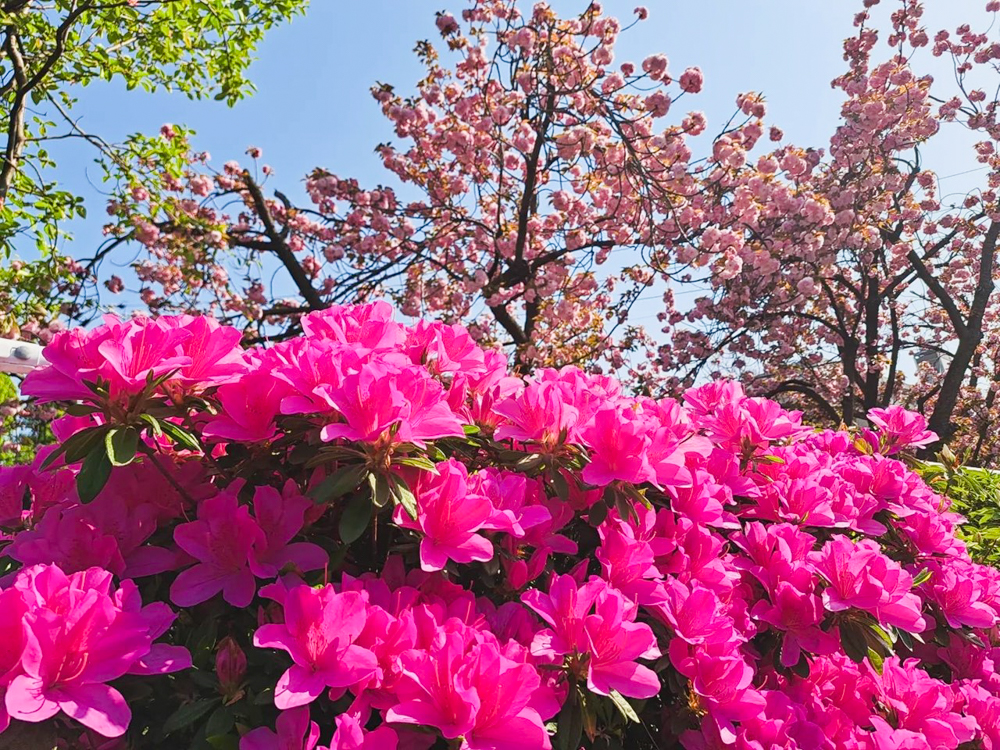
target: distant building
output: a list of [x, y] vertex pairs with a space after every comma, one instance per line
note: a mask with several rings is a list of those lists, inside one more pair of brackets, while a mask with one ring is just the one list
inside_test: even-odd
[[944, 374], [947, 366], [946, 358], [946, 354], [940, 351], [927, 348], [916, 351], [913, 356], [917, 364], [928, 364], [940, 374]]

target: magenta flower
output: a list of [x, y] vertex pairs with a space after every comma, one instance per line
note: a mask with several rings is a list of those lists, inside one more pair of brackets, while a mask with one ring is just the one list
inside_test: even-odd
[[362, 365], [360, 370], [346, 374], [339, 384], [332, 386], [321, 386], [317, 389], [343, 417], [345, 422], [326, 425], [322, 431], [322, 440], [331, 441], [339, 438], [367, 443], [388, 442], [410, 442], [422, 445], [425, 441], [448, 436], [464, 435], [462, 424], [448, 404], [442, 385], [422, 368], [409, 366], [402, 367], [388, 361], [372, 361]]
[[28, 611], [28, 607], [21, 592], [16, 587], [0, 591], [0, 733], [6, 729], [10, 720], [4, 701], [4, 695], [9, 684], [21, 671], [20, 664], [26, 641], [26, 630], [24, 621]]
[[662, 580], [663, 576], [654, 563], [655, 555], [649, 542], [636, 539], [633, 528], [616, 517], [611, 517], [598, 528], [602, 543], [595, 554], [601, 565], [603, 578], [614, 588], [642, 606], [652, 606], [662, 601], [664, 597]]
[[545, 656], [561, 656], [586, 650], [587, 644], [583, 621], [591, 611], [598, 596], [607, 586], [603, 580], [593, 577], [580, 586], [571, 575], [554, 576], [547, 594], [533, 588], [521, 595], [522, 602], [536, 612], [552, 628], [538, 632], [531, 647], [532, 653]]
[[402, 655], [404, 679], [398, 687], [400, 702], [386, 713], [386, 721], [436, 727], [446, 739], [461, 739], [460, 750], [549, 750], [551, 745], [540, 714], [533, 704], [534, 695], [540, 685], [539, 675], [532, 666], [514, 661], [502, 655], [495, 641], [487, 639], [467, 644], [461, 632], [450, 632], [441, 637], [441, 645], [430, 651], [410, 651]]
[[584, 618], [584, 627], [590, 659], [588, 665], [588, 685], [591, 691], [605, 695], [615, 690], [625, 696], [640, 699], [650, 698], [659, 692], [661, 685], [656, 673], [648, 667], [635, 663], [636, 659], [657, 659], [661, 654], [652, 631], [648, 625], [634, 622], [638, 609], [619, 592], [609, 588], [599, 594], [595, 606], [595, 613]]
[[512, 439], [523, 442], [537, 443], [545, 449], [552, 449], [566, 439], [573, 440], [581, 412], [574, 405], [567, 403], [566, 394], [558, 382], [533, 382], [521, 391], [496, 404], [493, 411], [507, 419], [507, 423], [501, 423], [494, 432], [497, 440]]
[[206, 601], [221, 591], [225, 600], [237, 608], [249, 606], [257, 586], [249, 565], [253, 548], [266, 548], [266, 537], [245, 506], [240, 506], [233, 490], [203, 501], [198, 507], [198, 521], [178, 525], [174, 531], [174, 539], [179, 547], [197, 560], [197, 564], [181, 572], [170, 587], [170, 599], [179, 606], [187, 607]]
[[412, 519], [401, 506], [396, 508], [394, 521], [404, 528], [420, 531], [423, 535], [420, 545], [421, 568], [429, 572], [443, 569], [449, 559], [459, 563], [491, 560], [494, 553], [492, 542], [475, 533], [485, 525], [492, 512], [491, 505], [485, 496], [471, 492], [468, 485], [468, 475], [465, 465], [453, 459], [436, 464], [437, 474], [424, 471], [418, 473], [412, 487], [417, 503], [417, 520]]
[[823, 546], [819, 552], [810, 553], [809, 557], [815, 568], [830, 584], [822, 593], [822, 601], [827, 610], [835, 612], [855, 607], [873, 612], [881, 598], [881, 588], [868, 574], [869, 567], [879, 552], [857, 545], [845, 536], [837, 535]]
[[221, 385], [215, 393], [222, 408], [203, 429], [205, 437], [227, 438], [231, 440], [247, 442], [258, 442], [270, 439], [276, 435], [275, 417], [280, 413], [282, 400], [290, 391], [290, 386], [277, 378], [268, 368], [258, 367], [243, 374], [238, 380]]
[[302, 530], [306, 511], [315, 507], [310, 499], [300, 494], [294, 481], [288, 479], [281, 493], [273, 487], [265, 486], [256, 488], [253, 501], [255, 519], [262, 532], [256, 539], [249, 560], [250, 570], [259, 578], [273, 578], [286, 568], [291, 568], [301, 573], [322, 569], [330, 561], [327, 553], [318, 545], [306, 542], [291, 543], [292, 539]]
[[492, 508], [491, 515], [482, 528], [486, 529], [505, 532], [517, 538], [526, 536], [526, 530], [536, 527], [551, 519], [551, 515], [547, 508], [540, 504], [534, 504], [537, 486], [533, 481], [517, 473], [487, 468], [475, 474], [470, 480], [474, 487], [474, 492], [484, 495], [489, 501]]
[[691, 645], [733, 642], [734, 634], [731, 619], [724, 615], [722, 603], [716, 593], [696, 582], [688, 586], [675, 579], [670, 579], [665, 586], [666, 599], [657, 610], [669, 624], [677, 637]]
[[780, 659], [783, 666], [790, 667], [798, 663], [803, 649], [813, 654], [827, 655], [838, 651], [839, 644], [832, 634], [824, 632], [818, 627], [825, 616], [821, 601], [815, 594], [799, 590], [791, 583], [783, 581], [777, 584], [769, 602], [762, 600], [756, 603], [751, 612], [752, 616], [783, 632]]
[[76, 508], [55, 507], [49, 509], [35, 527], [18, 534], [6, 551], [9, 556], [27, 566], [39, 564], [56, 564], [68, 574], [94, 567], [104, 568], [118, 575], [124, 573], [125, 565], [115, 537], [105, 533]]
[[476, 375], [486, 372], [485, 353], [463, 326], [420, 320], [415, 327], [410, 330], [406, 343], [406, 350], [414, 364], [424, 365], [434, 374], [447, 374], [463, 373], [467, 375]]
[[597, 412], [593, 420], [582, 432], [581, 439], [591, 449], [590, 462], [583, 470], [582, 477], [588, 484], [599, 486], [607, 485], [614, 481], [622, 481], [637, 484], [656, 481], [656, 472], [650, 464], [647, 455], [650, 442], [645, 421], [631, 408], [607, 408]]
[[284, 604], [285, 623], [263, 625], [254, 634], [254, 645], [261, 648], [276, 648], [288, 652], [294, 663], [279, 679], [275, 689], [275, 705], [283, 710], [305, 705], [313, 701], [327, 688], [345, 688], [369, 679], [379, 666], [374, 652], [354, 644], [366, 625], [367, 607], [364, 595], [356, 592], [336, 593], [331, 585], [319, 589], [299, 585], [287, 593]]
[[742, 721], [758, 716], [766, 704], [765, 698], [752, 686], [754, 670], [731, 644], [720, 643], [712, 645], [692, 646], [679, 639], [675, 639], [670, 642], [669, 653], [671, 663], [682, 674], [690, 679], [693, 690], [701, 699], [718, 725], [723, 739], [730, 745], [736, 738], [733, 722]]
[[302, 317], [302, 326], [307, 335], [321, 340], [326, 339], [349, 345], [367, 352], [396, 349], [406, 340], [406, 331], [401, 325], [393, 321], [393, 310], [391, 305], [382, 301], [378, 301], [361, 305], [333, 305], [323, 310], [310, 313]]
[[250, 731], [240, 739], [239, 750], [313, 750], [318, 743], [320, 734], [319, 724], [310, 720], [310, 711], [306, 705], [280, 712], [276, 724], [276, 731], [261, 726]]
[[329, 750], [397, 750], [399, 743], [399, 738], [395, 730], [387, 726], [383, 725], [371, 731], [366, 731], [357, 717], [347, 714], [340, 714], [334, 718], [336, 729]]
[[885, 659], [881, 675], [872, 674], [880, 689], [879, 700], [896, 716], [896, 728], [919, 733], [924, 737], [930, 747], [953, 749], [974, 739], [977, 725], [974, 717], [962, 715], [962, 697], [955, 688], [929, 676], [919, 665], [916, 659], [909, 659], [902, 663], [896, 655]]
[[45, 348], [44, 353], [48, 365], [35, 369], [26, 376], [21, 386], [22, 395], [35, 397], [40, 403], [78, 399], [90, 399], [95, 394], [83, 383], [96, 381], [98, 370], [104, 365], [105, 359], [98, 350], [101, 344], [111, 336], [107, 324], [88, 331], [78, 328], [57, 333]]
[[15, 526], [20, 524], [25, 510], [25, 500], [29, 490], [29, 481], [32, 475], [32, 469], [28, 466], [5, 466], [0, 468], [0, 526]]
[[[122, 695], [106, 683], [133, 670], [151, 651], [152, 618], [160, 613], [123, 610], [109, 594], [111, 577], [109, 573], [93, 569], [67, 576], [55, 566], [37, 566], [20, 572], [16, 584], [28, 602], [28, 611], [25, 616], [26, 642], [21, 661], [23, 672], [12, 680], [5, 695], [5, 704], [10, 717], [29, 722], [42, 722], [61, 711], [103, 736], [116, 737], [124, 733], [131, 719], [131, 712]], [[164, 672], [190, 665], [183, 663], [161, 665]]]
[[816, 569], [831, 584], [822, 591], [822, 601], [827, 610], [837, 612], [853, 607], [871, 612], [882, 624], [892, 625], [917, 634], [926, 628], [926, 622], [921, 613], [921, 602], [918, 596], [911, 592], [912, 578], [899, 564], [880, 553], [877, 544], [870, 539], [855, 543], [846, 537], [838, 535], [824, 545], [820, 552], [809, 553], [809, 558]]
[[607, 695], [614, 689], [627, 697], [648, 698], [659, 692], [660, 682], [652, 670], [636, 663], [635, 659], [654, 659], [660, 656], [655, 637], [648, 625], [634, 622], [638, 608], [619, 592], [609, 588], [601, 579], [592, 578], [580, 587], [569, 574], [553, 578], [547, 595], [535, 590], [524, 592], [521, 600], [552, 627], [536, 633], [530, 651], [535, 655], [549, 658], [567, 655], [587, 655], [588, 685], [592, 691]]
[[172, 326], [162, 320], [140, 317], [122, 322], [108, 315], [105, 319], [109, 323], [110, 336], [98, 346], [98, 352], [106, 361], [99, 373], [110, 380], [113, 394], [117, 391], [136, 393], [143, 389], [150, 374], [155, 378], [190, 365], [192, 359], [181, 352], [181, 344], [192, 335], [186, 330]]
[[927, 420], [921, 415], [898, 406], [891, 406], [885, 409], [870, 409], [867, 413], [867, 419], [880, 430], [880, 451], [885, 455], [891, 455], [905, 448], [919, 448], [931, 444], [939, 438], [937, 434], [927, 430]]
[[180, 348], [183, 355], [188, 357], [190, 362], [182, 368], [176, 380], [202, 388], [231, 381], [248, 369], [241, 344], [242, 332], [237, 328], [221, 325], [213, 317], [181, 315], [177, 316], [163, 316], [157, 319], [164, 325], [187, 332], [188, 337], [181, 342]]
[[972, 565], [952, 565], [947, 567], [935, 566], [926, 587], [929, 591], [929, 597], [939, 608], [949, 626], [956, 629], [964, 627], [989, 629], [997, 622], [997, 615], [992, 608], [982, 601], [983, 589], [974, 578]]

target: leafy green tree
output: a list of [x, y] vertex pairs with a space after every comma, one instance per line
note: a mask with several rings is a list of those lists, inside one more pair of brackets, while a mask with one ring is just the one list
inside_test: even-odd
[[141, 165], [155, 162], [161, 165], [168, 155], [154, 153], [155, 149], [169, 148], [162, 139], [130, 138], [125, 144], [115, 144], [81, 128], [72, 114], [82, 88], [95, 81], [123, 81], [128, 89], [180, 91], [195, 99], [210, 97], [232, 105], [253, 90], [245, 74], [255, 49], [269, 28], [304, 11], [308, 0], [0, 0], [0, 179], [0, 249], [6, 262], [0, 265], [0, 335], [12, 335], [26, 321], [44, 322], [59, 311], [72, 317], [80, 312], [73, 307], [81, 269], [72, 259], [60, 255], [57, 246], [68, 220], [86, 213], [84, 198], [64, 188], [49, 150], [52, 140], [74, 140], [98, 151], [108, 179], [155, 191], [162, 180]]

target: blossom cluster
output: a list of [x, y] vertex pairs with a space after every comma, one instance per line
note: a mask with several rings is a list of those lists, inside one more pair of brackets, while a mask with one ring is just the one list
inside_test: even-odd
[[59, 442], [29, 466], [0, 469], [0, 511], [5, 577], [0, 579], [0, 681], [11, 726], [46, 721], [75, 747], [175, 747], [182, 741], [250, 750], [374, 750], [656, 747], [898, 750], [1000, 748], [1000, 571], [972, 562], [955, 530], [961, 519], [906, 464], [909, 452], [934, 440], [922, 417], [895, 407], [870, 412], [871, 430], [819, 431], [773, 401], [748, 397], [738, 384], [719, 380], [689, 390], [681, 401], [628, 395], [615, 379], [569, 367], [517, 376], [501, 352], [482, 349], [461, 326], [396, 322], [389, 304], [379, 302], [321, 310], [301, 318], [302, 336], [243, 350], [239, 332], [203, 317], [109, 318], [98, 328], [57, 333], [45, 352], [50, 365], [27, 376], [22, 389], [42, 402], [63, 403], [68, 413], [52, 425]]

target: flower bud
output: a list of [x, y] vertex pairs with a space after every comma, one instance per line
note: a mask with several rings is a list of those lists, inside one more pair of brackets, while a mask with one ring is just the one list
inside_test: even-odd
[[218, 645], [216, 657], [216, 672], [220, 686], [220, 691], [227, 699], [235, 696], [240, 692], [247, 665], [247, 657], [236, 641], [231, 637], [226, 636]]

